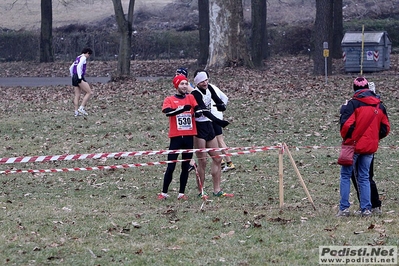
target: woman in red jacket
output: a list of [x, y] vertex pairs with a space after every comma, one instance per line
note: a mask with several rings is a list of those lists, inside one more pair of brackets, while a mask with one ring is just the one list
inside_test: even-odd
[[[374, 154], [378, 148], [379, 140], [387, 136], [390, 130], [390, 125], [385, 107], [382, 104], [380, 100], [375, 93], [368, 89], [368, 83], [366, 79], [362, 77], [358, 77], [354, 81], [353, 87], [355, 92], [351, 100], [341, 107], [340, 126], [340, 132], [344, 142], [349, 142], [358, 139], [355, 145], [354, 163], [350, 166], [341, 166], [340, 181], [340, 201], [339, 210], [336, 216], [349, 216], [349, 209], [350, 205], [349, 200], [351, 174], [353, 170], [355, 171], [359, 190], [360, 202], [360, 207], [362, 216], [369, 216], [372, 214], [371, 210], [369, 172], [370, 166]], [[354, 170], [353, 166], [356, 166]]]

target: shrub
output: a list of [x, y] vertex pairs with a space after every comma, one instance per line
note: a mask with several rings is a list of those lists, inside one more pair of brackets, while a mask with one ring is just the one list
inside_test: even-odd
[[0, 32], [0, 61], [28, 61], [37, 60], [39, 56], [39, 39], [40, 37], [38, 33], [25, 31], [20, 31], [4, 30]]
[[[86, 46], [92, 47], [94, 52], [93, 59], [102, 60], [116, 60], [119, 48], [119, 34], [115, 28], [94, 26], [70, 25], [53, 30], [53, 47], [56, 60], [70, 61]], [[131, 58], [144, 60], [159, 59], [198, 58], [199, 53], [198, 47], [199, 43], [198, 31], [188, 27], [186, 31], [180, 29], [158, 30], [143, 29], [133, 32]], [[267, 25], [269, 49], [268, 54], [273, 55], [291, 55], [306, 54], [312, 46], [311, 35], [313, 24], [293, 25], [286, 24], [277, 26]], [[0, 55], [0, 61], [34, 61], [39, 59], [39, 32], [3, 30], [0, 34]], [[399, 46], [399, 22], [392, 19], [369, 19], [367, 20], [355, 20], [344, 23], [344, 31], [360, 31], [364, 24], [367, 31], [387, 31], [392, 41], [393, 50]], [[245, 30], [246, 34], [250, 34], [250, 24]], [[249, 47], [250, 38], [247, 38]]]
[[354, 20], [344, 23], [344, 31], [362, 31], [362, 25], [364, 25], [366, 31], [386, 31], [388, 34], [392, 42], [392, 47], [399, 47], [399, 21], [396, 19], [389, 18], [385, 19], [370, 19]]

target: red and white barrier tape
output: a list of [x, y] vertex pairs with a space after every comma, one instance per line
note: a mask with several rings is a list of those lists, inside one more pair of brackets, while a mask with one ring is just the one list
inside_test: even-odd
[[[128, 168], [132, 168], [144, 166], [165, 165], [165, 164], [181, 162], [185, 161], [189, 161], [190, 159], [180, 160], [173, 160], [156, 162], [142, 163], [129, 164], [115, 165], [107, 166], [85, 167], [81, 167], [53, 169], [42, 169], [36, 170], [32, 169], [22, 170], [21, 169], [17, 170], [10, 170], [0, 171], [0, 174], [28, 173], [41, 173], [64, 172], [83, 171], [100, 170], [121, 169]], [[214, 157], [219, 157], [232, 156], [246, 154], [259, 152], [273, 149], [269, 147], [260, 147], [258, 148], [252, 148], [249, 150], [242, 151], [234, 153], [222, 154]]]
[[246, 147], [224, 148], [212, 148], [198, 149], [176, 150], [169, 150], [147, 151], [121, 152], [113, 153], [107, 153], [85, 154], [64, 155], [46, 156], [35, 156], [4, 158], [0, 158], [0, 164], [25, 163], [39, 162], [52, 161], [61, 161], [76, 160], [91, 159], [114, 158], [118, 158], [131, 156], [154, 155], [165, 155], [173, 153], [181, 154], [182, 153], [207, 152], [211, 151], [234, 150], [262, 149], [263, 150], [281, 149], [281, 146], [270, 146], [268, 147]]
[[[0, 158], [0, 164], [25, 163], [53, 161], [61, 161], [76, 160], [91, 159], [114, 158], [118, 158], [131, 156], [152, 155], [165, 155], [175, 153], [175, 154], [213, 151], [234, 150], [240, 150], [239, 152], [233, 153], [228, 153], [215, 156], [218, 157], [233, 156], [270, 150], [280, 150], [284, 148], [281, 144], [277, 146], [251, 147], [219, 148], [194, 149], [182, 150], [169, 150], [147, 151], [128, 152], [108, 153], [86, 154], [65, 155], [47, 156], [20, 157], [6, 158]], [[37, 173], [60, 172], [80, 171], [99, 170], [119, 169], [139, 167], [143, 166], [164, 165], [169, 163], [182, 162], [188, 160], [172, 160], [170, 161], [165, 161], [144, 163], [128, 164], [105, 166], [74, 168], [48, 169], [35, 170], [31, 169], [25, 170], [10, 170], [0, 171], [0, 174], [25, 173]], [[325, 146], [291, 146], [291, 148], [300, 149], [338, 149], [341, 147]], [[395, 146], [381, 146], [378, 148], [389, 149], [399, 149]]]
[[[301, 149], [341, 149], [341, 146], [287, 146], [290, 148], [298, 150]], [[377, 148], [382, 149], [399, 149], [399, 147], [397, 146], [380, 146]]]

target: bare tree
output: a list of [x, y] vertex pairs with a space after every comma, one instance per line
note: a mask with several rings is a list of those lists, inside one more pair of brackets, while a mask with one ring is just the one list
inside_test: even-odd
[[234, 65], [241, 65], [253, 67], [253, 65], [247, 49], [242, 26], [243, 22], [243, 11], [242, 0], [209, 0], [210, 37], [209, 54], [207, 65], [207, 68], [217, 68]]
[[251, 37], [252, 35], [251, 42], [251, 50], [252, 60], [255, 68], [259, 68], [263, 66], [263, 60], [266, 54], [267, 40], [266, 29], [267, 9], [266, 0], [251, 0]]
[[126, 18], [123, 9], [122, 5], [121, 0], [112, 0], [114, 8], [116, 20], [118, 26], [118, 30], [120, 35], [120, 42], [118, 58], [117, 70], [117, 74], [119, 77], [126, 76], [130, 76], [130, 71], [131, 49], [132, 38], [133, 26], [132, 27], [133, 20], [133, 16], [135, 0], [130, 0], [129, 2], [127, 20]]
[[41, 0], [40, 3], [41, 18], [40, 39], [40, 62], [54, 62], [53, 39], [53, 9], [52, 0]]
[[198, 63], [201, 65], [206, 65], [208, 59], [209, 51], [209, 41], [210, 43], [209, 36], [209, 0], [198, 0], [199, 20], [199, 54]]
[[[332, 46], [332, 40], [333, 32], [332, 28], [333, 24], [333, 1], [329, 0], [316, 0], [316, 14], [314, 36], [314, 46], [315, 48], [313, 56], [314, 67], [313, 74], [318, 75], [323, 75], [325, 72], [325, 59], [323, 51], [323, 43], [328, 42], [329, 46]], [[327, 59], [327, 73], [330, 74], [332, 73], [332, 64], [331, 55]]]
[[342, 13], [343, 5], [343, 0], [334, 0], [333, 3], [333, 41], [331, 51], [332, 52], [331, 56], [334, 58], [338, 59], [342, 57], [341, 42], [343, 38], [343, 11]]

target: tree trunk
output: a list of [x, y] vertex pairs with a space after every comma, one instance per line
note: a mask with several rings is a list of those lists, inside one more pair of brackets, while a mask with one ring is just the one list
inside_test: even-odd
[[134, 6], [135, 0], [129, 0], [128, 16], [126, 20], [122, 5], [121, 0], [112, 0], [114, 8], [116, 21], [118, 26], [118, 30], [120, 35], [120, 44], [119, 49], [117, 69], [117, 73], [118, 77], [125, 77], [130, 76], [131, 47], [133, 27], [132, 28]]
[[267, 11], [266, 0], [252, 0], [251, 3], [251, 34], [252, 35], [251, 50], [252, 60], [255, 68], [261, 68], [263, 65], [263, 60], [266, 54], [265, 48], [267, 43], [266, 33], [266, 27]]
[[[315, 21], [314, 42], [314, 46], [315, 48], [313, 56], [314, 66], [313, 74], [318, 75], [325, 75], [325, 59], [323, 51], [323, 43], [327, 41], [330, 48], [332, 45], [333, 8], [333, 1], [327, 0], [316, 0], [316, 17]], [[332, 74], [332, 61], [330, 55], [327, 59], [327, 74]]]
[[263, 51], [263, 59], [267, 59], [270, 55], [270, 51], [268, 43], [268, 39], [267, 22], [267, 2], [266, 0], [265, 9], [265, 23], [264, 32]]
[[333, 8], [333, 35], [332, 54], [332, 58], [338, 59], [343, 57], [342, 56], [341, 42], [343, 38], [343, 15], [342, 11], [343, 5], [343, 0], [337, 0], [333, 1], [333, 3], [334, 7]]
[[243, 66], [253, 67], [253, 65], [248, 52], [242, 28], [243, 18], [242, 0], [210, 0], [209, 3], [210, 7], [209, 11], [210, 23], [210, 35], [209, 56], [207, 64], [207, 68], [219, 68], [227, 66]]
[[201, 65], [205, 66], [207, 62], [209, 53], [209, 4], [209, 0], [198, 0], [199, 18], [199, 56], [198, 61], [199, 65]]
[[52, 45], [52, 0], [41, 0], [41, 23], [40, 46], [40, 62], [53, 62], [54, 60], [54, 53]]

